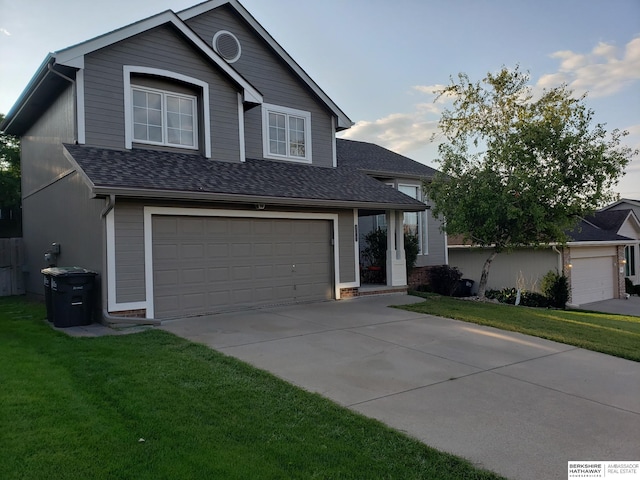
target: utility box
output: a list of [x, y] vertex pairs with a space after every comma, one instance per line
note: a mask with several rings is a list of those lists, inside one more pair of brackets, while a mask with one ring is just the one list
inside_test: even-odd
[[79, 267], [52, 267], [41, 270], [45, 278], [45, 301], [48, 290], [50, 299], [47, 303], [47, 318], [57, 327], [65, 327], [89, 325], [92, 321], [94, 306], [93, 302], [95, 277], [98, 273]]

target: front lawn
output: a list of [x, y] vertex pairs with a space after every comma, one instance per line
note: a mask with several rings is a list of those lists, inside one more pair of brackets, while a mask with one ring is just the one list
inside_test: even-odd
[[295, 479], [497, 479], [497, 475], [473, 468], [468, 462], [432, 449], [400, 433], [234, 359], [162, 331], [152, 330], [130, 335], [95, 338], [73, 338], [54, 330], [44, 320], [44, 307], [15, 297], [0, 299], [0, 478], [13, 479]]
[[640, 362], [640, 317], [590, 312], [525, 307], [465, 300], [431, 294], [419, 294], [425, 297], [426, 302], [399, 307], [411, 311], [462, 320], [539, 337]]

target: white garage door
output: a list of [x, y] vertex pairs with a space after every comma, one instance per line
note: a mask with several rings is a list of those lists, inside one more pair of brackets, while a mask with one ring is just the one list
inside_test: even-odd
[[153, 248], [153, 286], [155, 318], [164, 318], [213, 312], [232, 308], [256, 306], [301, 301], [327, 300], [333, 297], [332, 223], [326, 220], [272, 219], [154, 215], [152, 220]]
[[577, 258], [572, 260], [573, 265], [571, 275], [572, 303], [578, 305], [614, 298], [615, 274], [615, 257], [605, 256], [601, 257]]

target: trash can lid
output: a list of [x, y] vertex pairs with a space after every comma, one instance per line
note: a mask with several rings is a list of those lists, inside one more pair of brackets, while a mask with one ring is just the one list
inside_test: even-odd
[[40, 270], [42, 274], [57, 277], [71, 276], [78, 275], [97, 275], [97, 272], [92, 271], [81, 267], [51, 267]]

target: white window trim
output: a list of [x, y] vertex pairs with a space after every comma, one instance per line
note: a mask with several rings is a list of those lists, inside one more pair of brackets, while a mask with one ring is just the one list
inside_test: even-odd
[[[169, 78], [194, 85], [202, 89], [202, 109], [203, 125], [197, 127], [199, 131], [203, 131], [204, 147], [204, 154], [206, 158], [211, 158], [211, 142], [209, 88], [207, 83], [198, 79], [174, 72], [166, 70], [147, 67], [124, 65], [123, 70], [124, 102], [125, 144], [125, 148], [131, 149], [133, 144], [133, 115], [131, 74], [134, 73], [152, 75]], [[197, 111], [195, 120], [197, 125], [199, 121], [199, 111]]]
[[[262, 126], [263, 148], [263, 157], [271, 159], [284, 160], [303, 163], [312, 163], [311, 124], [311, 113], [309, 112], [266, 103], [262, 105]], [[268, 117], [269, 113], [284, 114], [282, 115], [299, 117], [305, 119], [305, 157], [299, 157], [291, 156], [287, 153], [286, 155], [280, 155], [269, 153], [269, 126]], [[289, 134], [288, 121], [287, 122], [287, 135]], [[288, 149], [288, 141], [287, 143], [287, 151]]]
[[[164, 146], [194, 150], [199, 150], [198, 139], [198, 104], [196, 95], [190, 95], [137, 85], [132, 85], [130, 90], [132, 98], [135, 91], [157, 94], [161, 96], [162, 100], [162, 133], [163, 141], [159, 142], [150, 140], [145, 140], [133, 138], [133, 142], [144, 144]], [[168, 141], [167, 97], [169, 96], [192, 101], [193, 125], [192, 139], [193, 145], [186, 145], [174, 143]], [[135, 122], [133, 122], [134, 127], [135, 129]]]
[[[428, 242], [428, 212], [426, 211], [416, 212], [418, 215], [418, 228], [419, 250], [418, 255], [429, 255]], [[402, 187], [407, 187], [416, 188], [417, 196], [419, 201], [424, 202], [424, 198], [421, 185], [398, 183], [398, 190]]]

